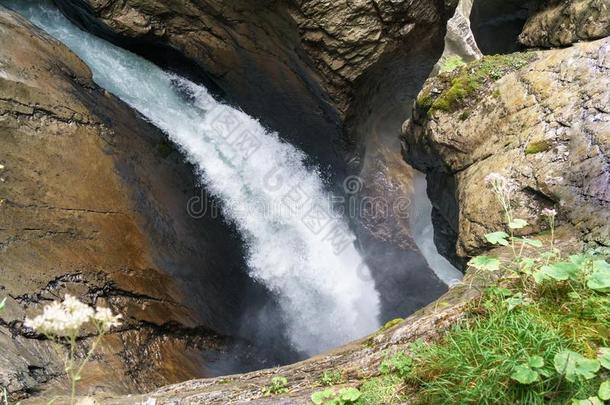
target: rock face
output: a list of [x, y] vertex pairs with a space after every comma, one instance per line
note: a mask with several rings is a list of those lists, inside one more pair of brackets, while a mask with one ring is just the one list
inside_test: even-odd
[[[101, 390], [122, 393], [136, 392], [198, 376], [205, 376], [203, 352], [211, 353], [224, 347], [227, 342], [207, 327], [224, 331], [231, 327], [222, 315], [231, 320], [231, 308], [239, 314], [239, 286], [244, 280], [232, 275], [231, 264], [225, 258], [238, 241], [230, 242], [230, 232], [214, 222], [190, 218], [186, 213], [187, 200], [198, 191], [190, 169], [172, 155], [162, 134], [92, 82], [90, 70], [74, 54], [15, 14], [0, 8], [0, 165], [0, 297], [8, 297], [7, 305], [0, 315], [0, 386], [6, 387], [15, 398], [34, 391], [51, 393], [63, 387], [62, 352], [21, 326], [25, 316], [38, 314], [42, 305], [71, 291], [87, 302], [110, 306], [125, 317], [125, 327], [105, 339], [99, 355], [85, 372], [83, 390]], [[210, 286], [208, 277], [228, 283], [236, 293], [234, 297], [217, 295], [232, 290], [222, 285]], [[205, 250], [206, 242], [227, 238], [224, 250], [219, 242], [212, 254]], [[210, 264], [222, 259], [223, 277], [214, 274]], [[88, 345], [87, 339], [81, 340], [82, 348]]]
[[193, 61], [197, 70], [206, 74], [228, 101], [236, 103], [246, 111], [319, 160], [322, 165], [337, 163], [337, 150], [327, 145], [342, 143], [342, 120], [349, 112], [355, 94], [366, 72], [376, 65], [383, 64], [394, 51], [429, 40], [443, 30], [443, 3], [435, 0], [397, 2], [388, 0], [339, 2], [326, 0], [278, 1], [162, 0], [58, 0], [58, 4], [64, 13], [85, 28], [141, 53], [148, 47], [158, 50], [148, 56], [164, 65], [163, 55], [168, 47]]
[[599, 39], [610, 35], [610, 0], [554, 0], [547, 2], [543, 2], [537, 11], [530, 15], [519, 38], [520, 43], [529, 47], [551, 47], [566, 46], [579, 41]]
[[460, 56], [466, 63], [480, 58], [482, 54], [478, 47], [471, 28], [470, 17], [472, 11], [474, 0], [461, 0], [456, 8], [454, 15], [447, 22], [447, 32], [445, 36], [445, 45], [443, 55], [441, 60], [446, 59], [452, 56]]
[[514, 196], [518, 206], [517, 217], [527, 219], [531, 225], [524, 233], [539, 232], [547, 227], [539, 215], [542, 208], [557, 208], [561, 224], [570, 224], [580, 231], [583, 240], [608, 246], [610, 231], [610, 105], [610, 38], [594, 42], [578, 44], [569, 49], [541, 52], [535, 55], [512, 55], [479, 61], [447, 76], [442, 75], [428, 81], [418, 100], [414, 117], [404, 127], [405, 158], [431, 178], [429, 191], [435, 206], [439, 233], [446, 246], [453, 237], [458, 257], [474, 256], [485, 248], [484, 234], [501, 228], [502, 214], [493, 194], [485, 185], [485, 177], [492, 172], [500, 173], [514, 182], [516, 189]]

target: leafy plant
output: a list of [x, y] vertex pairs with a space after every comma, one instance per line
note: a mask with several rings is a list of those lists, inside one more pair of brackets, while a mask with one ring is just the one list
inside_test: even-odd
[[529, 222], [515, 217], [513, 210], [513, 195], [518, 186], [500, 174], [491, 174], [486, 178], [501, 205], [506, 228], [484, 235], [489, 245], [509, 248], [513, 257], [485, 255], [472, 258], [468, 265], [478, 270], [498, 271], [502, 284], [486, 289], [480, 300], [472, 304], [472, 312], [441, 339], [411, 351], [413, 363], [405, 378], [409, 383], [419, 385], [417, 400], [422, 403], [477, 403], [482, 404], [511, 403], [544, 404], [549, 403], [600, 404], [610, 396], [610, 384], [600, 371], [602, 367], [610, 370], [610, 296], [610, 265], [601, 253], [593, 250], [564, 259], [555, 239], [556, 210], [548, 209], [542, 211], [550, 230], [550, 237], [544, 241], [514, 234], [524, 232]]
[[403, 352], [399, 352], [391, 358], [384, 360], [380, 366], [380, 372], [383, 374], [395, 373], [404, 378], [410, 373], [413, 363], [413, 359]]
[[283, 394], [288, 392], [288, 381], [286, 377], [280, 376], [276, 376], [271, 379], [271, 383], [263, 389], [264, 396]]
[[312, 402], [316, 405], [346, 405], [355, 404], [362, 395], [360, 391], [356, 388], [351, 387], [349, 388], [344, 388], [340, 390], [337, 394], [333, 389], [329, 388], [322, 391], [316, 392], [311, 395]]
[[320, 378], [320, 383], [323, 385], [328, 386], [335, 385], [341, 382], [342, 378], [341, 372], [337, 371], [325, 371]]
[[565, 377], [569, 382], [574, 382], [578, 379], [582, 379], [589, 380], [595, 378], [601, 366], [599, 360], [595, 359], [589, 359], [584, 357], [578, 353], [568, 350], [564, 350], [556, 355], [554, 359], [554, 365], [557, 372]]
[[529, 358], [527, 363], [521, 364], [515, 367], [513, 374], [512, 373], [511, 378], [517, 381], [522, 384], [530, 384], [534, 382], [539, 380], [541, 375], [548, 375], [542, 368], [544, 365], [544, 359], [540, 356], [535, 355]]

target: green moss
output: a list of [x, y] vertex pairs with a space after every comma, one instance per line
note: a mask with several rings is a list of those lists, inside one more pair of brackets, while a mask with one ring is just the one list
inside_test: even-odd
[[392, 328], [397, 325], [404, 321], [404, 319], [400, 318], [399, 318], [388, 321], [381, 329], [383, 331], [385, 331]]
[[514, 53], [516, 54], [486, 56], [480, 60], [468, 64], [449, 74], [441, 74], [438, 78], [449, 82], [444, 91], [430, 103], [430, 94], [422, 96], [418, 102], [422, 107], [429, 106], [428, 113], [432, 114], [437, 111], [453, 112], [464, 106], [467, 101], [472, 98], [486, 85], [501, 78], [507, 74], [523, 67], [533, 60], [536, 54], [528, 53]]
[[466, 64], [463, 60], [459, 55], [454, 55], [456, 56], [451, 56], [442, 60], [440, 68], [440, 73], [449, 73]]
[[551, 142], [545, 140], [543, 141], [533, 142], [528, 144], [525, 150], [525, 154], [528, 155], [535, 154], [543, 152], [550, 150], [553, 146]]

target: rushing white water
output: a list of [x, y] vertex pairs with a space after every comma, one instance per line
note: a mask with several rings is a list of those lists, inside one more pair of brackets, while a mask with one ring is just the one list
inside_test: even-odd
[[305, 167], [303, 153], [265, 129], [254, 119], [242, 112], [213, 100], [205, 88], [175, 75], [165, 72], [150, 62], [78, 29], [57, 10], [45, 3], [21, 0], [0, 2], [18, 12], [65, 44], [91, 67], [96, 83], [122, 99], [162, 130], [179, 146], [189, 161], [195, 164], [206, 187], [223, 202], [223, 211], [226, 217], [234, 222], [247, 244], [247, 261], [251, 276], [263, 283], [277, 296], [290, 339], [297, 350], [311, 355], [369, 333], [379, 326], [379, 297], [369, 273], [354, 246], [354, 237], [342, 219], [333, 214], [328, 207], [329, 196], [318, 173]]
[[418, 173], [414, 176], [413, 211], [411, 218], [411, 227], [415, 241], [430, 267], [441, 280], [450, 286], [460, 282], [463, 278], [463, 273], [453, 266], [448, 260], [438, 253], [438, 249], [434, 243], [434, 228], [431, 220], [432, 206], [430, 201], [427, 197], [427, 183], [425, 177], [422, 173]]

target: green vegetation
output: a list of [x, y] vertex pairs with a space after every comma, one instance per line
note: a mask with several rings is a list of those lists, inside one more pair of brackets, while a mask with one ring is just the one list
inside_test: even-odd
[[392, 328], [397, 325], [404, 321], [405, 320], [401, 318], [398, 318], [391, 320], [386, 323], [385, 324], [382, 328], [382, 331], [385, 331]]
[[535, 154], [543, 152], [550, 150], [553, 146], [551, 142], [547, 141], [537, 141], [539, 142], [534, 142], [530, 143], [526, 146], [525, 153], [527, 155]]
[[316, 405], [346, 405], [357, 404], [359, 399], [362, 395], [360, 391], [355, 388], [351, 387], [349, 388], [344, 388], [336, 392], [331, 388], [326, 389], [322, 391], [316, 392], [312, 394], [311, 398], [312, 402]]
[[404, 388], [404, 379], [394, 374], [385, 374], [371, 379], [365, 382], [360, 388], [362, 395], [356, 405], [374, 405], [397, 404], [403, 403], [405, 399], [403, 392]]
[[507, 55], [496, 55], [486, 56], [479, 60], [460, 67], [454, 60], [447, 62], [447, 69], [453, 69], [442, 71], [438, 78], [444, 83], [444, 90], [435, 96], [428, 92], [419, 97], [416, 103], [418, 109], [425, 111], [430, 115], [439, 110], [447, 112], [453, 112], [464, 106], [468, 100], [473, 98], [475, 94], [487, 84], [497, 80], [509, 73], [523, 67], [533, 60], [535, 54], [529, 53], [516, 53]]
[[263, 388], [263, 394], [266, 396], [274, 395], [283, 394], [288, 392], [288, 380], [282, 376], [272, 377], [270, 385]]
[[446, 58], [441, 61], [440, 73], [450, 73], [466, 64], [462, 58], [458, 55], [454, 55]]
[[324, 386], [330, 386], [338, 384], [342, 381], [342, 376], [340, 372], [335, 370], [336, 371], [325, 371], [320, 378], [320, 384]]
[[512, 204], [515, 187], [509, 180], [498, 174], [491, 174], [486, 178], [504, 211], [506, 229], [486, 234], [485, 238], [490, 245], [503, 247], [513, 253], [509, 259], [490, 255], [475, 257], [469, 263], [471, 271], [496, 272], [500, 279], [496, 286], [486, 289], [480, 298], [469, 304], [461, 321], [437, 340], [428, 342], [416, 341], [404, 350], [384, 359], [379, 368], [379, 375], [369, 378], [358, 387], [361, 394], [356, 405], [373, 405], [408, 403], [431, 404], [550, 404], [596, 405], [610, 400], [610, 270], [608, 254], [595, 250], [570, 256], [561, 251], [555, 238], [556, 210], [546, 209], [541, 213], [548, 222], [549, 230], [544, 241], [514, 234], [528, 227], [528, 222], [514, 216]]

